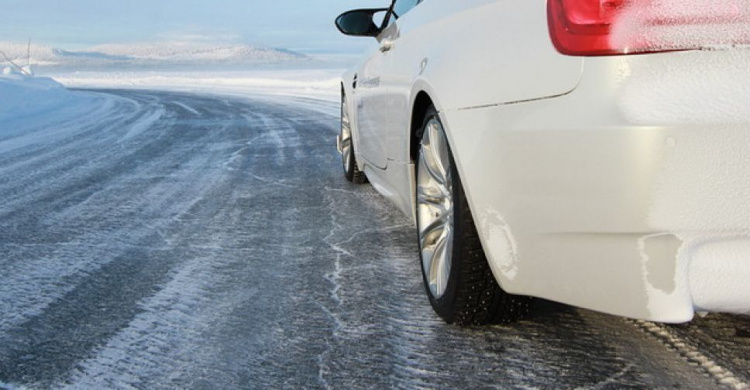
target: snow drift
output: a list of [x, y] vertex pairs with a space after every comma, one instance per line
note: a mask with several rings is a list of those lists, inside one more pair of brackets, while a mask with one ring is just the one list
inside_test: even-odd
[[73, 112], [84, 110], [93, 103], [94, 97], [89, 94], [70, 91], [57, 82], [49, 78], [39, 77], [30, 77], [12, 74], [0, 76], [0, 137], [3, 132], [23, 126], [32, 125], [41, 121], [48, 121], [63, 117], [68, 117]]

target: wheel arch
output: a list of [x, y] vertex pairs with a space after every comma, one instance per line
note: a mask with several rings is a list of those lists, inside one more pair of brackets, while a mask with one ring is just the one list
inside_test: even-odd
[[[416, 166], [422, 135], [422, 126], [428, 111], [430, 107], [434, 107], [438, 114], [441, 120], [446, 139], [451, 150], [452, 156], [464, 189], [468, 186], [461, 162], [462, 162], [458, 145], [454, 144], [453, 135], [446, 114], [437, 96], [439, 96], [432, 87], [426, 80], [419, 80], [415, 85], [415, 91], [412, 96], [409, 142], [410, 161]], [[465, 190], [465, 194], [470, 211], [469, 212], [473, 214], [474, 207], [472, 194]], [[497, 277], [498, 273], [497, 274], [493, 268], [492, 272], [500, 288], [504, 288], [501, 279]], [[414, 194], [412, 200], [414, 219], [416, 221], [416, 199]], [[479, 236], [484, 249], [484, 235], [480, 232]], [[481, 231], [482, 227], [475, 223], [476, 230]], [[416, 191], [416, 182], [415, 187], [414, 191]]]
[[436, 111], [438, 109], [435, 105], [434, 101], [430, 95], [425, 91], [421, 90], [416, 95], [412, 104], [412, 109], [410, 125], [410, 134], [409, 138], [410, 144], [409, 155], [411, 162], [416, 162], [418, 152], [421, 138], [422, 125], [428, 110], [431, 106], [435, 106]]

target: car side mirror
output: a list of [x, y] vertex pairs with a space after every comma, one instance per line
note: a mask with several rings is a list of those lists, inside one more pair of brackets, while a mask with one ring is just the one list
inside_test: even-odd
[[378, 13], [388, 11], [387, 7], [377, 9], [359, 9], [346, 12], [337, 17], [335, 23], [340, 32], [346, 35], [357, 36], [376, 37], [382, 30], [375, 22], [375, 15]]

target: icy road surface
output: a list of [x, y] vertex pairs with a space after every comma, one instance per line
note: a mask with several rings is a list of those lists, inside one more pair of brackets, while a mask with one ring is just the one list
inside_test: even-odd
[[289, 99], [254, 100], [144, 91], [97, 92], [100, 104], [86, 112], [74, 112], [38, 128], [3, 129], [0, 139], [0, 388], [208, 388], [466, 388], [744, 388], [750, 381], [750, 321], [742, 317], [715, 315], [678, 327], [629, 320], [541, 301], [528, 320], [509, 326], [464, 329], [444, 324], [434, 315], [423, 292], [413, 230], [406, 219], [368, 185], [354, 186], [344, 181], [334, 143], [338, 124], [336, 104]]

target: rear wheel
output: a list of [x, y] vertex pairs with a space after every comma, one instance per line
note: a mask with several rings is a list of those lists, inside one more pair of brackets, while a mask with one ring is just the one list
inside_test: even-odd
[[442, 124], [435, 109], [431, 107], [423, 123], [421, 141], [417, 164], [417, 229], [424, 284], [431, 304], [436, 312], [447, 322], [462, 325], [474, 325], [511, 322], [520, 318], [529, 310], [530, 298], [512, 295], [503, 291], [495, 280], [483, 251]]
[[351, 125], [346, 95], [342, 94], [341, 109], [341, 116], [340, 143], [342, 163], [346, 179], [351, 182], [359, 184], [366, 182], [366, 177], [364, 172], [360, 171], [357, 164], [354, 149], [354, 145], [351, 128]]

